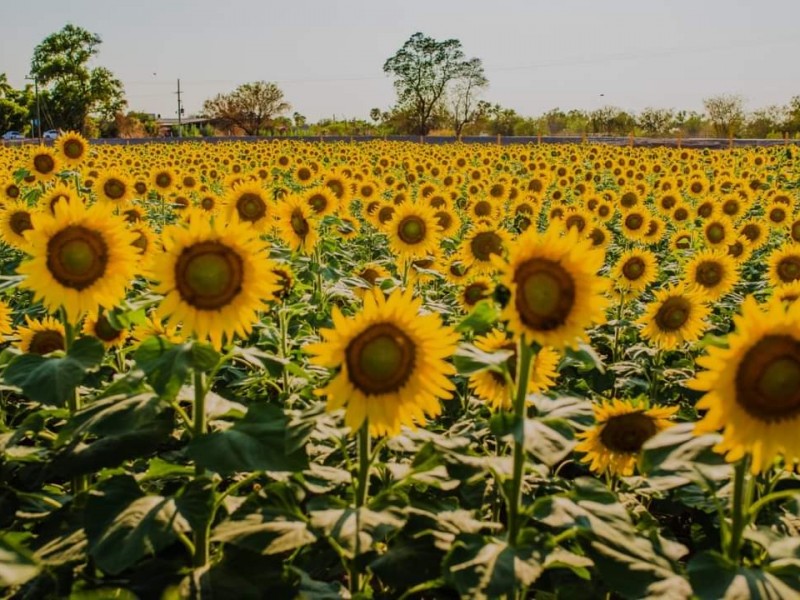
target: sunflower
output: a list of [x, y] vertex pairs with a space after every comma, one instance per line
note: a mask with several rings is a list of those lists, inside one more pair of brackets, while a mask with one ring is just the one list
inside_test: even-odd
[[60, 161], [52, 149], [44, 146], [40, 146], [35, 148], [31, 151], [28, 165], [30, 173], [40, 182], [46, 182], [52, 180], [56, 175], [60, 168]]
[[456, 298], [466, 312], [471, 311], [479, 301], [492, 297], [495, 287], [493, 282], [489, 277], [483, 276], [474, 276], [460, 288]]
[[11, 179], [9, 179], [0, 184], [0, 200], [10, 201], [14, 201], [19, 199], [22, 193], [19, 185]]
[[509, 263], [503, 266], [501, 281], [511, 292], [510, 299], [503, 311], [503, 317], [508, 320], [510, 330], [517, 335], [524, 335], [528, 343], [535, 342], [543, 346], [558, 348], [570, 346], [583, 337], [588, 327], [603, 320], [607, 302], [603, 295], [606, 284], [597, 274], [603, 264], [604, 253], [592, 247], [591, 241], [579, 238], [576, 230], [571, 230], [562, 238], [554, 227], [541, 234], [531, 228], [519, 237], [510, 251]]
[[707, 250], [697, 254], [686, 266], [686, 282], [701, 294], [706, 301], [715, 301], [731, 291], [738, 280], [736, 261], [723, 251]]
[[[507, 383], [505, 377], [499, 372], [492, 370], [485, 370], [472, 375], [469, 380], [469, 384], [479, 398], [490, 405], [495, 410], [509, 410], [512, 405], [512, 395], [515, 387]], [[536, 354], [532, 363], [527, 392], [531, 394], [543, 392], [553, 386], [558, 375], [557, 369], [560, 357], [556, 351], [547, 347], [542, 347]], [[513, 382], [516, 378], [517, 354], [517, 345], [503, 332], [496, 330], [484, 336], [477, 338], [474, 343], [476, 347], [486, 352], [495, 352], [499, 350], [509, 350], [511, 354], [506, 362], [506, 366]]]
[[143, 323], [134, 325], [131, 331], [131, 335], [132, 339], [139, 343], [143, 342], [151, 337], [157, 337], [162, 338], [171, 343], [181, 343], [185, 340], [185, 336], [180, 333], [177, 325], [172, 325], [163, 322], [161, 318], [154, 312], [146, 318]]
[[741, 314], [733, 318], [735, 331], [727, 336], [727, 347], [708, 346], [706, 355], [697, 359], [697, 364], [706, 369], [689, 382], [689, 388], [706, 392], [696, 406], [707, 411], [694, 429], [699, 434], [722, 429], [722, 441], [714, 448], [732, 462], [748, 454], [752, 456], [751, 471], [757, 473], [769, 469], [778, 455], [784, 455], [787, 466], [800, 461], [800, 438], [797, 434], [800, 423], [800, 306], [794, 302], [787, 310], [779, 299], [773, 300], [762, 309], [750, 295], [742, 303]]
[[636, 322], [644, 327], [641, 332], [642, 337], [649, 340], [658, 347], [664, 349], [674, 349], [684, 342], [692, 342], [698, 340], [702, 335], [706, 326], [704, 319], [709, 315], [709, 309], [703, 302], [703, 298], [696, 292], [688, 290], [682, 285], [676, 285], [656, 292], [654, 301], [647, 306], [644, 315]]
[[11, 320], [11, 310], [9, 306], [4, 302], [0, 299], [0, 335], [9, 335], [13, 332]]
[[202, 340], [208, 338], [219, 349], [225, 341], [231, 341], [235, 334], [246, 335], [258, 318], [258, 313], [272, 297], [277, 286], [276, 277], [271, 270], [271, 261], [266, 257], [265, 248], [247, 225], [233, 221], [226, 226], [201, 219], [194, 219], [185, 227], [176, 225], [168, 228], [162, 237], [165, 250], [153, 261], [152, 276], [158, 283], [154, 289], [165, 296], [159, 308], [160, 314], [169, 317], [170, 321], [183, 323], [186, 334], [192, 333]]
[[307, 204], [317, 217], [321, 218], [325, 216], [335, 214], [339, 205], [339, 200], [330, 188], [324, 185], [309, 189], [303, 193], [303, 201]]
[[177, 183], [177, 176], [170, 168], [159, 168], [152, 171], [150, 178], [150, 182], [154, 190], [163, 195], [171, 191], [173, 191]]
[[800, 299], [800, 279], [789, 283], [776, 286], [773, 291], [773, 297], [780, 299], [782, 302], [793, 303]]
[[365, 265], [354, 274], [366, 283], [366, 286], [355, 287], [353, 290], [358, 297], [363, 299], [364, 295], [370, 292], [373, 288], [377, 288], [381, 280], [391, 277], [390, 273], [380, 264], [372, 262]]
[[623, 253], [611, 272], [611, 277], [616, 287], [622, 290], [638, 293], [644, 291], [646, 287], [656, 279], [658, 275], [657, 259], [653, 253], [646, 250], [632, 249]]
[[732, 257], [738, 264], [744, 263], [750, 256], [752, 252], [752, 245], [744, 236], [740, 235], [728, 245], [728, 255]]
[[456, 211], [447, 207], [440, 207], [442, 208], [435, 209], [434, 216], [439, 226], [439, 232], [443, 237], [454, 236], [459, 232], [462, 226], [462, 222]]
[[113, 170], [109, 170], [102, 174], [94, 188], [97, 192], [97, 196], [99, 200], [108, 202], [116, 206], [123, 206], [134, 197], [134, 190], [132, 185], [127, 176], [120, 172]]
[[57, 138], [55, 146], [66, 165], [70, 167], [77, 166], [87, 157], [89, 150], [89, 143], [83, 136], [76, 132], [67, 132]]
[[402, 426], [414, 427], [425, 422], [425, 417], [437, 416], [441, 410], [439, 399], [448, 398], [455, 387], [448, 377], [456, 372], [446, 361], [455, 351], [458, 336], [452, 328], [442, 325], [438, 313], [420, 315], [421, 299], [413, 299], [411, 291], [395, 290], [387, 300], [380, 291], [365, 297], [363, 310], [352, 318], [345, 318], [336, 306], [332, 309], [334, 328], [320, 330], [323, 341], [307, 345], [304, 349], [313, 356], [312, 363], [338, 371], [334, 378], [317, 393], [326, 397], [329, 412], [346, 406], [345, 423], [355, 433], [366, 420], [373, 436], [398, 434]]
[[648, 224], [651, 217], [646, 210], [642, 208], [633, 208], [623, 212], [620, 220], [621, 230], [626, 239], [633, 241], [637, 241], [642, 240], [648, 231]]
[[34, 210], [33, 212], [24, 201], [13, 201], [6, 203], [0, 211], [0, 237], [6, 244], [21, 249], [26, 247], [28, 242], [24, 234], [33, 229]]
[[105, 313], [100, 313], [95, 315], [88, 315], [83, 324], [82, 332], [86, 335], [95, 337], [100, 340], [107, 349], [117, 346], [123, 346], [129, 333], [124, 329], [117, 329], [109, 320]]
[[280, 300], [284, 300], [289, 297], [295, 282], [294, 274], [288, 263], [274, 263], [271, 269], [276, 278], [277, 289], [273, 293], [276, 299]]
[[313, 211], [302, 197], [293, 196], [282, 201], [278, 206], [275, 213], [275, 222], [278, 232], [278, 237], [293, 251], [301, 251], [306, 254], [310, 254], [319, 240], [318, 227]]
[[61, 203], [54, 206], [55, 214], [41, 212], [33, 215], [33, 229], [25, 233], [30, 245], [25, 249], [32, 257], [17, 268], [19, 273], [28, 276], [22, 285], [32, 290], [36, 299], [40, 299], [51, 312], [62, 306], [71, 320], [75, 321], [85, 312], [94, 313], [99, 307], [112, 308], [125, 297], [126, 287], [136, 275], [136, 253], [132, 244], [136, 238], [126, 227], [123, 219], [114, 215], [110, 206], [99, 203], [88, 208], [81, 202]]
[[497, 268], [492, 257], [502, 257], [511, 241], [510, 233], [500, 228], [489, 225], [479, 225], [468, 232], [463, 239], [459, 252], [460, 262], [474, 274], [493, 273]]
[[257, 183], [242, 183], [235, 186], [225, 199], [229, 219], [234, 219], [250, 225], [258, 232], [262, 233], [268, 230], [272, 223], [272, 209], [267, 192]]
[[26, 325], [18, 328], [17, 332], [19, 339], [17, 346], [22, 352], [32, 354], [45, 355], [55, 351], [65, 351], [65, 330], [63, 324], [51, 317], [45, 317], [39, 320], [33, 320], [26, 315]]
[[768, 233], [765, 227], [759, 219], [753, 218], [745, 221], [739, 225], [739, 234], [745, 237], [750, 243], [753, 250], [757, 249], [764, 245], [768, 240]]
[[657, 407], [646, 409], [634, 401], [614, 399], [594, 406], [595, 426], [577, 435], [581, 441], [575, 446], [575, 451], [587, 454], [580, 461], [589, 464], [590, 470], [598, 474], [608, 473], [613, 476], [632, 476], [644, 443], [661, 431], [665, 430], [673, 424], [670, 419], [677, 411], [678, 407]]
[[439, 228], [434, 209], [424, 204], [407, 202], [395, 208], [393, 216], [386, 226], [386, 231], [389, 237], [389, 246], [393, 253], [401, 260], [423, 257], [438, 249], [440, 239]]
[[702, 228], [702, 233], [705, 244], [709, 247], [723, 249], [736, 237], [734, 228], [732, 223], [727, 217], [720, 217], [716, 218], [712, 218], [704, 222]]
[[767, 262], [769, 282], [775, 286], [795, 281], [800, 279], [800, 244], [794, 243], [787, 243], [772, 252]]

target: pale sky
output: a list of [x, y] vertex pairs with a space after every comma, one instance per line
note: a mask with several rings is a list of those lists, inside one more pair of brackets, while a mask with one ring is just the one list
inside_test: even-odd
[[648, 106], [702, 110], [702, 98], [719, 93], [743, 94], [750, 109], [785, 103], [800, 92], [800, 0], [405, 0], [395, 3], [382, 0], [286, 0], [282, 2], [247, 0], [0, 0], [0, 72], [6, 72], [12, 85], [23, 86], [34, 47], [49, 34], [71, 22], [100, 35], [103, 41], [96, 63], [110, 68], [124, 83], [130, 108], [175, 117], [175, 82], [180, 76], [187, 115], [199, 111], [204, 99], [252, 80], [276, 81], [293, 107], [312, 121], [331, 116], [367, 119], [371, 107], [389, 108], [395, 98], [391, 80], [381, 72], [384, 63], [417, 30], [437, 39], [459, 38], [467, 57], [482, 58], [490, 85], [482, 97], [531, 117], [555, 107], [593, 110], [607, 104], [635, 111]]

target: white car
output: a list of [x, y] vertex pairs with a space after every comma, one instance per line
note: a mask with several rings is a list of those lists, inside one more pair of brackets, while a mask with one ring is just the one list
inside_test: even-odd
[[12, 131], [8, 131], [2, 135], [2, 139], [7, 141], [10, 140], [21, 140], [25, 139], [23, 135], [18, 131]]
[[59, 136], [59, 131], [54, 129], [53, 129], [45, 131], [42, 135], [43, 139], [46, 140], [56, 140]]

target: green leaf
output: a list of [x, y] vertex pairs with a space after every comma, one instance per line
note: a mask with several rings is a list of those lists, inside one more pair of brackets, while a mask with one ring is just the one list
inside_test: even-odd
[[483, 334], [491, 330], [494, 326], [499, 318], [500, 313], [495, 303], [490, 300], [481, 300], [470, 313], [455, 328], [457, 332], [462, 333], [470, 331], [477, 335]]
[[18, 541], [19, 534], [6, 533], [0, 536], [0, 588], [22, 585], [37, 575], [40, 570], [40, 566], [29, 551]]
[[175, 502], [179, 512], [191, 526], [192, 530], [199, 530], [205, 527], [212, 517], [215, 500], [215, 492], [213, 482], [208, 477], [200, 477], [189, 482], [182, 488], [175, 498]]
[[577, 348], [566, 348], [559, 370], [567, 366], [571, 366], [576, 367], [579, 372], [585, 373], [596, 370], [602, 374], [606, 371], [604, 362], [591, 345], [581, 342]]
[[249, 550], [266, 555], [289, 552], [312, 543], [316, 540], [316, 536], [310, 531], [304, 521], [290, 520], [284, 516], [276, 515], [270, 511], [263, 511], [258, 513], [250, 513], [241, 518], [233, 518], [219, 524], [213, 531], [212, 538], [215, 541], [231, 543]]
[[310, 514], [311, 526], [322, 531], [325, 535], [334, 539], [340, 547], [343, 554], [349, 558], [354, 558], [356, 549], [356, 523], [358, 514], [359, 526], [359, 542], [358, 547], [362, 553], [368, 552], [372, 547], [374, 540], [384, 538], [404, 525], [406, 516], [396, 508], [391, 507], [378, 511], [364, 507], [357, 509], [351, 507], [320, 510], [312, 510]]
[[83, 337], [76, 341], [65, 356], [60, 357], [23, 354], [12, 360], [5, 370], [4, 377], [6, 383], [20, 388], [25, 396], [34, 401], [50, 405], [63, 406], [73, 394], [82, 381], [87, 371], [99, 365], [105, 352], [102, 342], [92, 337]]
[[525, 419], [525, 449], [542, 463], [550, 468], [565, 459], [572, 451], [576, 444], [573, 429], [565, 419]]
[[491, 368], [500, 370], [504, 364], [513, 353], [511, 350], [501, 350], [491, 353], [483, 351], [471, 344], [461, 344], [452, 358], [456, 368], [459, 373], [466, 376]]
[[800, 578], [796, 569], [792, 572], [787, 573], [788, 577], [781, 577], [766, 570], [738, 566], [717, 552], [706, 551], [692, 558], [687, 567], [689, 578], [694, 594], [701, 600], [708, 600], [722, 598], [747, 598], [751, 600], [785, 598], [796, 598], [800, 593]]
[[134, 565], [146, 556], [155, 554], [175, 541], [177, 531], [185, 532], [189, 530], [189, 524], [179, 512], [174, 500], [160, 496], [145, 495], [131, 476], [117, 476], [100, 483], [91, 493], [86, 505], [86, 532], [89, 543], [89, 551], [99, 568], [112, 575], [117, 575]]
[[188, 453], [200, 466], [224, 475], [242, 471], [300, 471], [308, 467], [308, 459], [303, 448], [289, 452], [287, 445], [287, 417], [280, 408], [268, 405], [255, 404], [250, 406], [244, 418], [228, 429], [207, 434], [193, 439], [188, 448]]
[[219, 354], [210, 346], [196, 342], [191, 342], [183, 344], [172, 344], [160, 337], [151, 337], [144, 341], [135, 352], [134, 358], [137, 364], [145, 373], [148, 381], [155, 391], [166, 398], [171, 399], [175, 398], [185, 382], [190, 369], [197, 369], [201, 371], [209, 371], [216, 366], [220, 358]]

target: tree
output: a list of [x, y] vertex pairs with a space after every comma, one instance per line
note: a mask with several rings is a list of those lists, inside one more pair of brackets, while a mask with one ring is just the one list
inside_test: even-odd
[[744, 121], [744, 110], [743, 106], [744, 102], [742, 97], [737, 95], [721, 95], [710, 97], [703, 100], [704, 105], [710, 121], [714, 129], [715, 134], [720, 137], [731, 137], [737, 134]]
[[437, 110], [450, 84], [465, 74], [471, 61], [465, 60], [460, 41], [453, 39], [438, 41], [419, 32], [411, 36], [397, 53], [386, 61], [383, 67], [384, 72], [395, 77], [394, 85], [398, 95], [399, 105], [404, 109], [408, 109], [413, 116], [414, 132], [420, 135], [427, 135], [431, 128], [431, 119]]
[[564, 131], [567, 126], [567, 115], [560, 108], [554, 108], [544, 114], [543, 119], [547, 128], [547, 132], [551, 135], [556, 135]]
[[260, 81], [241, 85], [229, 94], [219, 94], [215, 97], [204, 102], [203, 109], [204, 116], [222, 121], [227, 126], [235, 126], [240, 128], [248, 135], [257, 135], [267, 129], [271, 129], [271, 120], [292, 107], [285, 101], [283, 93], [276, 84], [271, 82]]
[[459, 138], [465, 125], [472, 122], [478, 117], [480, 104], [477, 97], [480, 91], [488, 85], [488, 81], [485, 76], [481, 59], [474, 58], [469, 60], [464, 64], [463, 71], [455, 80], [449, 95], [451, 99], [450, 108], [452, 115], [454, 133]]
[[782, 131], [783, 125], [786, 121], [786, 108], [779, 106], [774, 105], [754, 111], [747, 119], [744, 130], [744, 134], [750, 138], [766, 138], [771, 134], [776, 134]]
[[670, 109], [659, 109], [648, 107], [641, 111], [636, 120], [644, 135], [649, 136], [657, 136], [664, 135], [670, 132], [675, 121], [675, 113]]
[[45, 38], [34, 50], [31, 72], [41, 86], [49, 91], [50, 102], [47, 108], [53, 122], [58, 127], [86, 132], [88, 118], [93, 117], [99, 121], [111, 121], [126, 105], [122, 83], [105, 67], [88, 68], [89, 61], [98, 54], [101, 41], [99, 36], [69, 23], [61, 30]]

